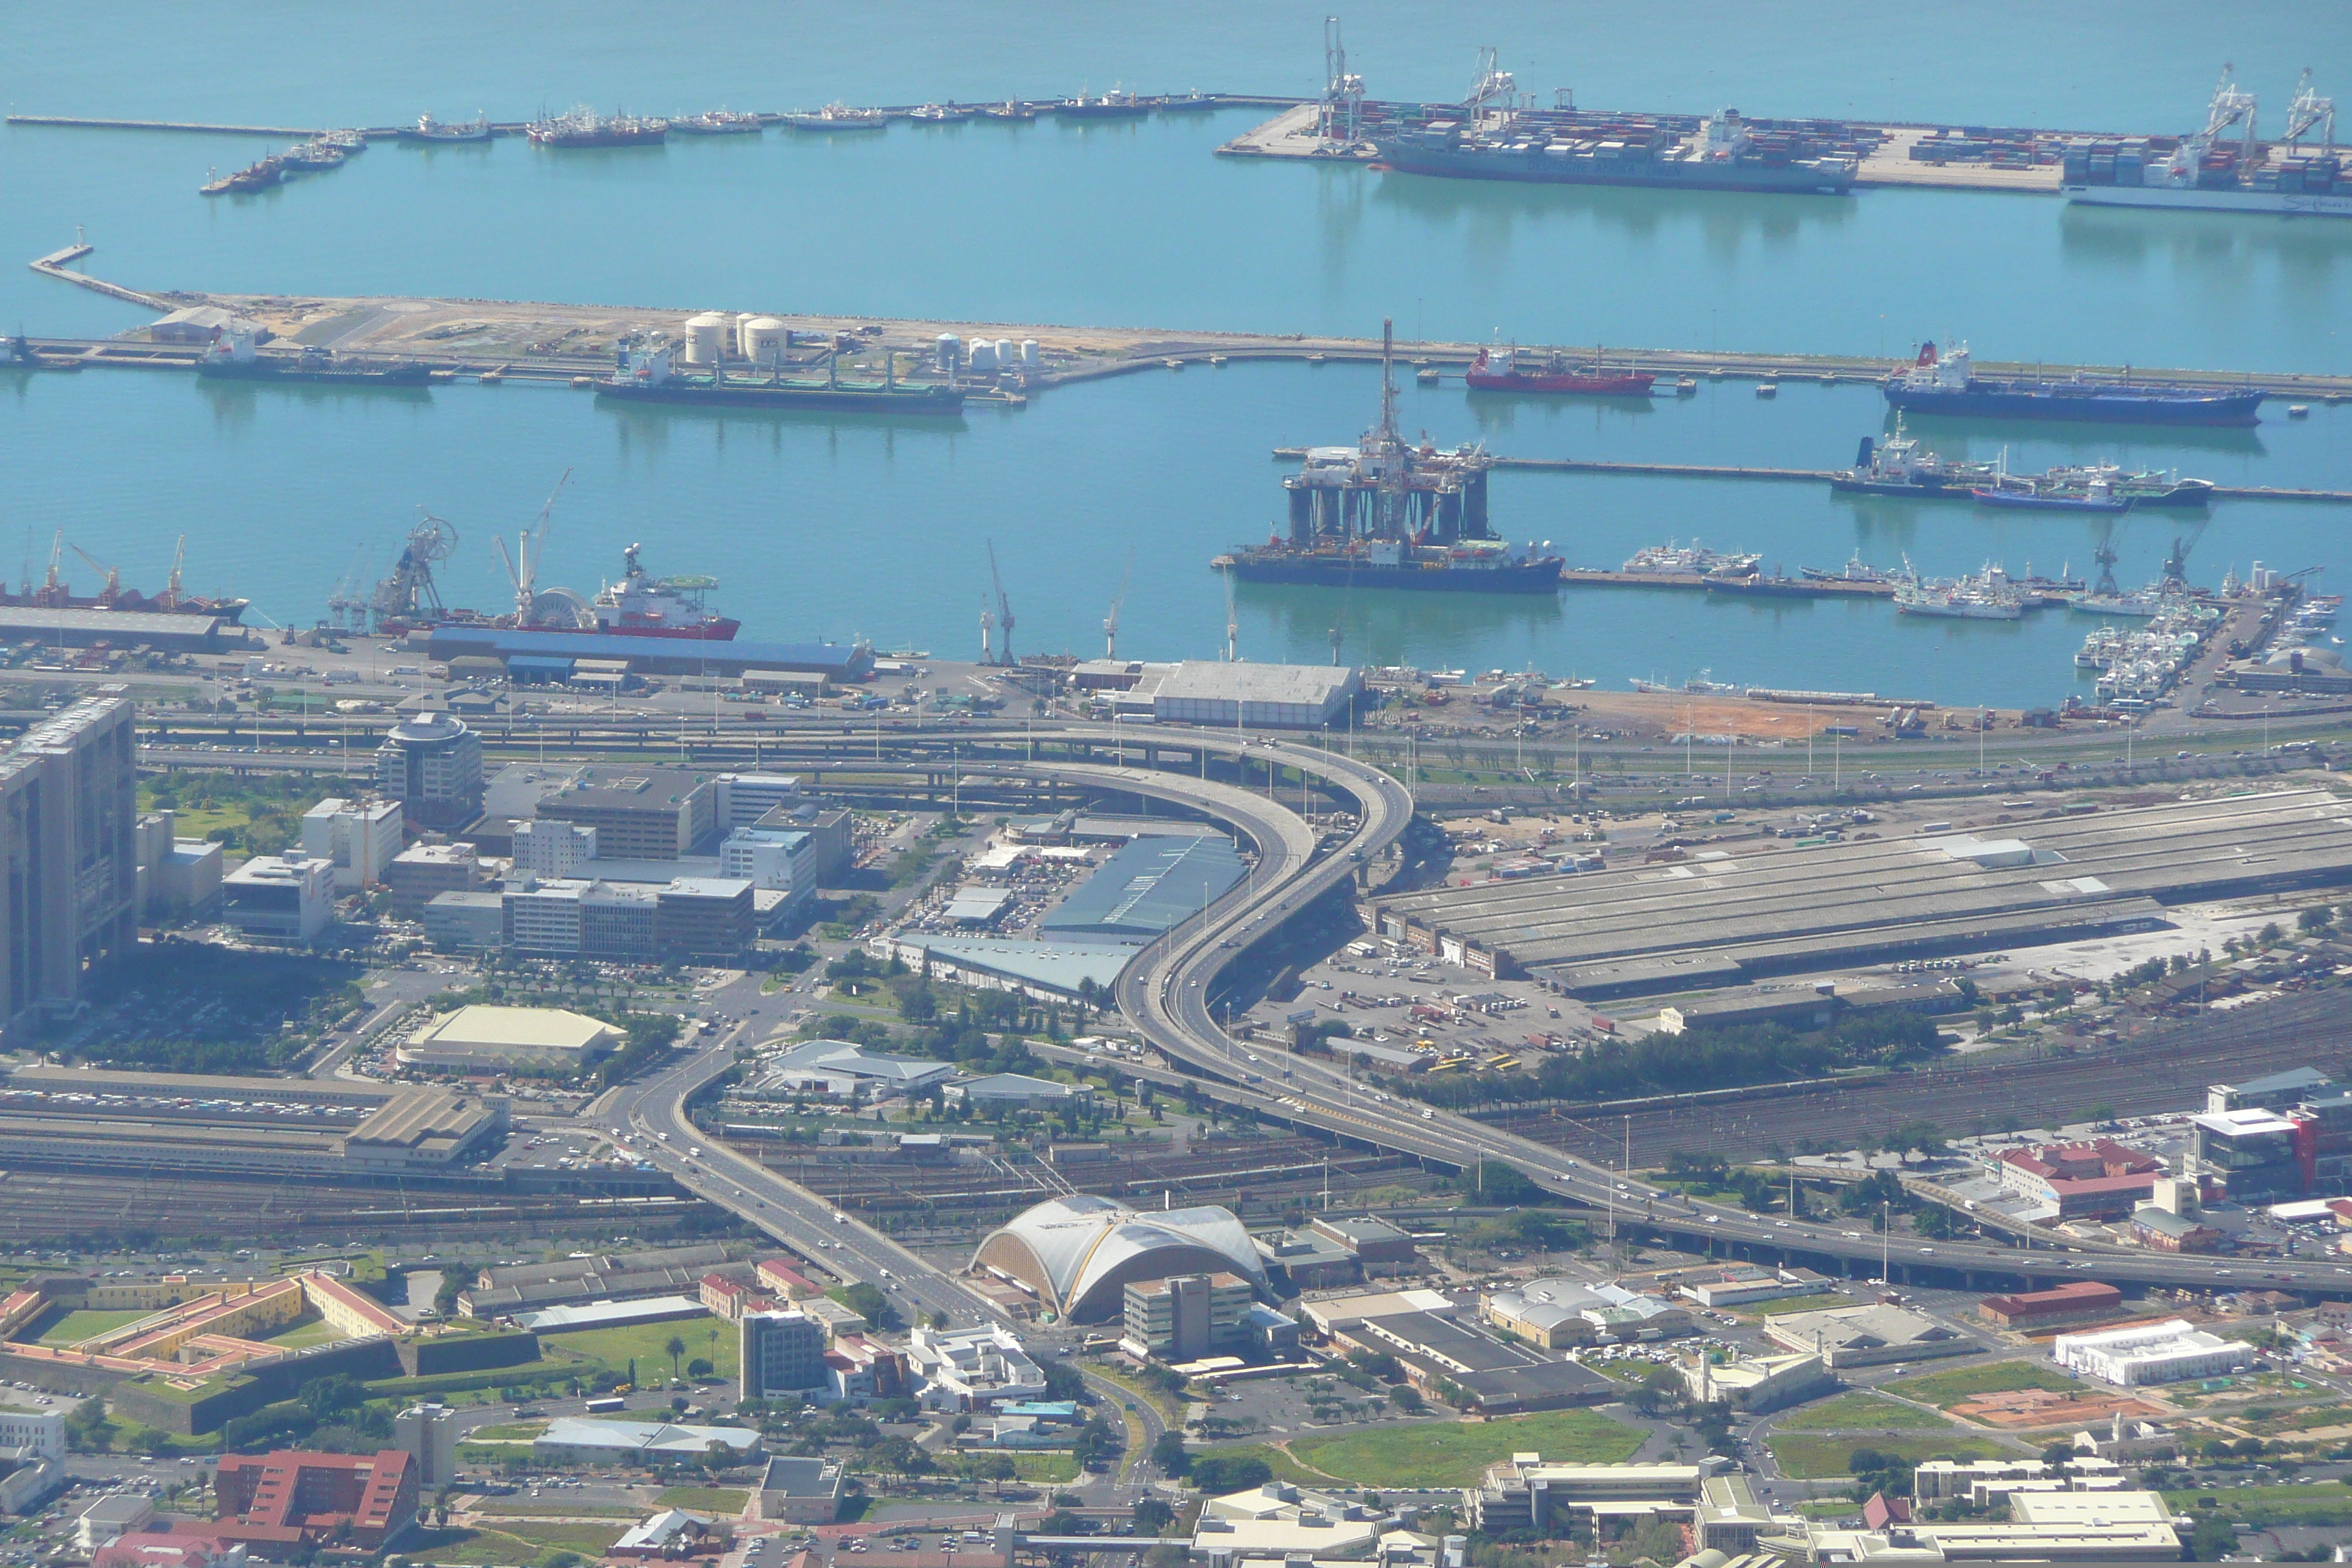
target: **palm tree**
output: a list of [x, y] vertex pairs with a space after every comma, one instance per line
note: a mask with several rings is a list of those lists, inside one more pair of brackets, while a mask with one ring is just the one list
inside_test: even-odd
[[678, 1376], [677, 1367], [678, 1361], [687, 1349], [686, 1343], [679, 1335], [673, 1333], [667, 1341], [663, 1348], [665, 1352], [671, 1357], [673, 1363], [673, 1379]]

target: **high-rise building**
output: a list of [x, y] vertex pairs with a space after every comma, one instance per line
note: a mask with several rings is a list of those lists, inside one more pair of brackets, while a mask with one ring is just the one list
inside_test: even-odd
[[110, 687], [33, 727], [0, 757], [0, 1019], [12, 1024], [37, 1009], [67, 1010], [84, 998], [85, 987], [112, 966], [136, 941], [138, 913], [134, 706]]
[[797, 1393], [824, 1384], [824, 1329], [814, 1320], [798, 1311], [748, 1312], [740, 1321], [739, 1399], [761, 1399], [774, 1394]]
[[377, 785], [383, 795], [401, 803], [410, 822], [429, 826], [457, 826], [472, 819], [480, 811], [484, 787], [481, 738], [453, 715], [436, 710], [404, 719], [392, 727], [377, 752]]
[[524, 821], [516, 825], [513, 834], [514, 868], [544, 877], [575, 877], [592, 874], [588, 863], [597, 858], [598, 830], [591, 826], [551, 819]]
[[301, 825], [301, 847], [306, 855], [332, 863], [337, 891], [349, 892], [383, 884], [393, 859], [401, 853], [403, 839], [403, 810], [397, 800], [352, 801], [330, 796], [305, 812]]
[[457, 1447], [459, 1434], [457, 1410], [435, 1402], [404, 1408], [394, 1418], [394, 1443], [415, 1462], [420, 1488], [435, 1488], [453, 1483], [457, 1474]]
[[1146, 1356], [1170, 1363], [1188, 1362], [1232, 1347], [1246, 1338], [1253, 1295], [1251, 1283], [1236, 1275], [1222, 1272], [1128, 1282], [1124, 1289], [1124, 1345]]
[[802, 805], [801, 784], [798, 776], [758, 773], [720, 773], [717, 780], [717, 826], [730, 831], [752, 826], [769, 810]]

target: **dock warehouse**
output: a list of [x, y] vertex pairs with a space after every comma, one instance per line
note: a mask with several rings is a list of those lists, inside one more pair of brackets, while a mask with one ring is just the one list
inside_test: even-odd
[[0, 642], [32, 642], [45, 646], [84, 647], [103, 644], [122, 648], [142, 646], [171, 652], [215, 652], [247, 645], [247, 633], [219, 616], [183, 613], [31, 607], [0, 607]]
[[2303, 789], [2048, 818], [2004, 829], [2015, 837], [1990, 840], [1960, 833], [1783, 849], [1769, 842], [1669, 863], [1426, 891], [1379, 900], [1374, 919], [1381, 934], [1477, 972], [1536, 976], [1570, 994], [1596, 997], [1740, 984], [1756, 978], [1923, 955], [2027, 946], [2163, 925], [2167, 905], [2352, 881], [2352, 805], [2324, 791]]
[[423, 653], [436, 661], [478, 655], [509, 662], [518, 656], [538, 659], [571, 659], [581, 667], [598, 660], [622, 661], [632, 673], [740, 677], [752, 670], [796, 671], [822, 676], [828, 681], [849, 683], [871, 679], [874, 660], [868, 644], [790, 643], [522, 631], [489, 626], [446, 626], [434, 628], [424, 639]]

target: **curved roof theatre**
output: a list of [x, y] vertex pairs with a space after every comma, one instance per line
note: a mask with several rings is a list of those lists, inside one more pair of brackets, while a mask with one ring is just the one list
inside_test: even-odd
[[1263, 1291], [1269, 1288], [1262, 1265], [1243, 1225], [1232, 1211], [1217, 1205], [1140, 1212], [1108, 1198], [1079, 1194], [1033, 1206], [986, 1237], [975, 1253], [972, 1265], [1017, 1279], [1034, 1292], [1043, 1305], [1073, 1321], [1099, 1321], [1120, 1313], [1127, 1283], [1192, 1273], [1233, 1271]]

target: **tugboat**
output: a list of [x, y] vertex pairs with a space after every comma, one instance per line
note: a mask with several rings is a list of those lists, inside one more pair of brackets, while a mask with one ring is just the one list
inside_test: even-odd
[[1602, 366], [1598, 347], [1590, 364], [1573, 365], [1556, 352], [1537, 363], [1525, 363], [1515, 347], [1482, 349], [1465, 374], [1466, 384], [1473, 391], [1558, 394], [1648, 398], [1657, 379], [1651, 374], [1607, 371]]
[[1283, 480], [1289, 500], [1289, 535], [1216, 556], [1210, 564], [1239, 582], [1545, 595], [1557, 592], [1565, 563], [1546, 545], [1514, 546], [1493, 534], [1486, 518], [1486, 480], [1494, 459], [1473, 444], [1444, 451], [1426, 440], [1408, 444], [1397, 430], [1392, 330], [1383, 321], [1382, 402], [1377, 424], [1355, 446], [1309, 447], [1300, 472]]

